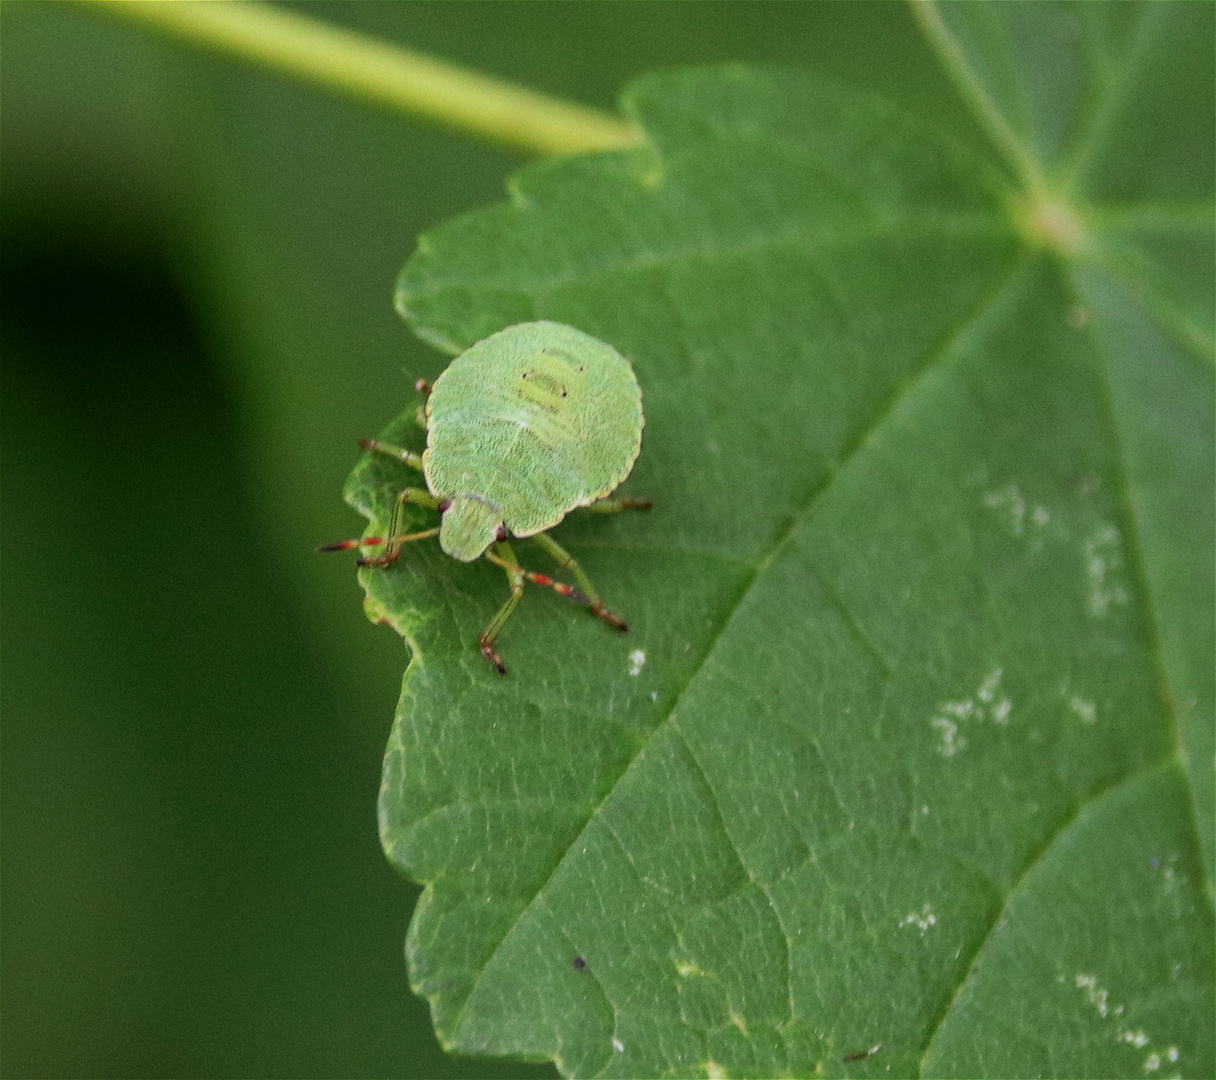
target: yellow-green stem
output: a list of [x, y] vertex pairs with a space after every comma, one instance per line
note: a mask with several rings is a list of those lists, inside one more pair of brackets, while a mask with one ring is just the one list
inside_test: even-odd
[[117, 13], [236, 57], [310, 81], [534, 153], [547, 154], [576, 153], [637, 145], [642, 136], [636, 127], [614, 116], [555, 99], [290, 11], [249, 0], [79, 0], [92, 6]]

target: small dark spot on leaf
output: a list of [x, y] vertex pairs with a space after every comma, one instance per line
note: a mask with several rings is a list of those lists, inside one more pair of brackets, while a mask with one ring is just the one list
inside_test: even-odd
[[882, 1044], [878, 1044], [866, 1050], [849, 1054], [842, 1057], [841, 1062], [848, 1063], [863, 1060], [876, 1053], [882, 1049]]
[[581, 956], [577, 956], [573, 958], [572, 965], [576, 971], [581, 971], [585, 970], [587, 966], [587, 962], [585, 958]]

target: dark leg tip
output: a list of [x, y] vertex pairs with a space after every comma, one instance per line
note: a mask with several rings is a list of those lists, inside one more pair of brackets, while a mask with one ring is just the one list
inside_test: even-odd
[[622, 632], [627, 632], [627, 625], [621, 617], [610, 611], [606, 607], [599, 605], [592, 608], [593, 612], [603, 621]]
[[348, 550], [359, 546], [359, 541], [337, 541], [317, 546], [315, 550], [319, 553], [324, 553]]
[[507, 669], [501, 657], [490, 645], [483, 643], [481, 647], [483, 654], [500, 675], [507, 675]]

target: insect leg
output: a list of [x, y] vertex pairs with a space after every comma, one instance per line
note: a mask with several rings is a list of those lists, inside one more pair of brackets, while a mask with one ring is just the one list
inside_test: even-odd
[[[358, 547], [374, 547], [378, 544], [386, 544], [400, 546], [414, 540], [425, 540], [430, 536], [439, 536], [439, 528], [437, 524], [434, 529], [424, 529], [419, 533], [406, 533], [399, 536], [391, 536], [387, 539], [382, 536], [365, 536], [360, 540], [335, 540], [330, 544], [317, 545], [317, 551], [349, 551]], [[382, 564], [379, 558], [355, 558], [355, 567], [374, 566]]]
[[398, 524], [403, 506], [410, 503], [435, 508], [441, 501], [424, 489], [406, 487], [400, 492], [394, 504], [389, 526], [387, 544], [383, 554], [375, 557], [365, 556], [356, 560], [356, 565], [368, 565], [386, 567], [393, 564], [399, 556], [401, 547], [405, 542], [437, 535], [439, 531], [438, 527], [418, 533], [402, 536], [398, 534]]
[[627, 628], [625, 622], [618, 616], [606, 608], [588, 577], [576, 559], [555, 541], [542, 531], [531, 537], [563, 568], [569, 567], [589, 601], [589, 605], [593, 613], [611, 626], [624, 632]]
[[316, 549], [320, 552], [339, 551], [383, 544], [387, 547], [383, 555], [375, 557], [360, 557], [355, 565], [387, 566], [395, 562], [404, 543], [437, 535], [439, 527], [412, 534], [398, 534], [397, 528], [402, 506], [409, 503], [436, 508], [441, 501], [424, 489], [414, 488], [404, 488], [395, 501], [386, 537], [368, 537], [357, 540], [345, 540], [322, 545]]
[[499, 673], [505, 675], [507, 670], [502, 658], [493, 648], [494, 642], [519, 603], [523, 595], [525, 574], [514, 562], [514, 556], [509, 545], [503, 541], [494, 545], [507, 557], [492, 560], [506, 570], [511, 590], [511, 594], [482, 633], [480, 639], [480, 644], [483, 654]]
[[422, 456], [416, 452], [370, 438], [362, 438], [357, 441], [361, 449], [370, 452], [380, 453], [400, 461], [420, 472], [423, 471]]
[[539, 585], [552, 588], [561, 595], [579, 604], [590, 605], [590, 599], [572, 587], [562, 582], [556, 581], [547, 575], [532, 572], [504, 560], [492, 550], [488, 550], [485, 554], [486, 559], [510, 572], [519, 571], [527, 580]]
[[608, 498], [600, 499], [586, 507], [589, 511], [599, 513], [615, 513], [625, 509], [650, 509], [653, 504], [651, 500], [642, 498], [627, 498], [618, 499]]

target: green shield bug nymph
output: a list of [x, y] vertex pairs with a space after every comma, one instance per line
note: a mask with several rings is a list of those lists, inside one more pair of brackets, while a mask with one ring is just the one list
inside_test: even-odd
[[[386, 567], [395, 563], [404, 543], [438, 535], [443, 552], [465, 563], [483, 556], [506, 571], [511, 594], [480, 637], [482, 653], [502, 675], [507, 670], [493, 643], [521, 599], [525, 580], [553, 588], [560, 594], [584, 604], [608, 624], [624, 632], [626, 623], [606, 608], [579, 563], [545, 532], [579, 506], [602, 512], [649, 507], [648, 500], [607, 498], [630, 473], [639, 452], [644, 421], [640, 388], [629, 362], [610, 346], [572, 327], [544, 320], [510, 326], [477, 343], [454, 359], [429, 390], [425, 408], [426, 448], [422, 455], [372, 439], [360, 440], [363, 449], [392, 456], [423, 473], [427, 489], [406, 487], [397, 498], [387, 536], [327, 544], [317, 550], [347, 550], [364, 545], [385, 545], [383, 554], [358, 558], [358, 565]], [[519, 566], [507, 537], [531, 537], [563, 568], [570, 568], [582, 591]], [[407, 503], [437, 508], [441, 525], [417, 533], [397, 535], [400, 508]]]

